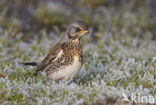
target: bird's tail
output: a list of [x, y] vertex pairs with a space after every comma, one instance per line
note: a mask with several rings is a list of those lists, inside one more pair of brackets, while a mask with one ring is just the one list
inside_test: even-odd
[[41, 63], [37, 62], [24, 62], [26, 63], [21, 63], [22, 65], [27, 66], [37, 66]]

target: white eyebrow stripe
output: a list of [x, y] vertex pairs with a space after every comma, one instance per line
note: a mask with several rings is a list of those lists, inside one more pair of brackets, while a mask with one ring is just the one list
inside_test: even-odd
[[84, 29], [78, 25], [72, 25], [76, 28], [80, 28], [82, 30]]

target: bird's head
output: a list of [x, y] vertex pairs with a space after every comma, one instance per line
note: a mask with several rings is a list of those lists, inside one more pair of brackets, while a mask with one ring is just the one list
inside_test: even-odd
[[85, 23], [81, 20], [78, 20], [74, 22], [68, 27], [67, 32], [69, 39], [76, 39], [74, 40], [80, 39], [83, 35], [88, 33], [88, 31]]

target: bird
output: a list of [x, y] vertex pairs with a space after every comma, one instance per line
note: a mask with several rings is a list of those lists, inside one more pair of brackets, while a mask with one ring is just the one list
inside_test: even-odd
[[78, 73], [81, 68], [83, 64], [83, 53], [82, 49], [81, 40], [82, 36], [89, 33], [89, 32], [85, 23], [81, 20], [76, 20], [69, 25], [65, 33], [67, 33], [64, 35], [68, 38], [62, 40], [55, 44], [53, 48], [52, 48], [44, 59], [40, 62], [29, 62], [21, 63], [26, 66], [29, 65], [36, 66], [37, 69], [36, 70], [34, 74], [35, 76], [36, 74], [37, 76], [38, 72], [43, 72], [43, 75], [49, 79], [52, 80], [59, 80], [68, 81], [72, 80], [74, 76]]

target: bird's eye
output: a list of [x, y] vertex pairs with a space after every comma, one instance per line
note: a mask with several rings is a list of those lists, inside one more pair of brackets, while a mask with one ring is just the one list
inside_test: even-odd
[[75, 28], [76, 30], [76, 32], [80, 32], [82, 30], [79, 28]]
[[77, 27], [72, 27], [69, 31], [69, 33], [72, 34], [70, 35], [75, 34], [81, 31], [81, 29]]

